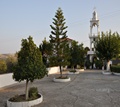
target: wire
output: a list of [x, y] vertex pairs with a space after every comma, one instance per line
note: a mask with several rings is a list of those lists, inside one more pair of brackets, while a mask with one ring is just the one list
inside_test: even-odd
[[[105, 19], [103, 20], [107, 19], [103, 17], [105, 17], [112, 16], [116, 14], [120, 15], [120, 14], [118, 14], [120, 11], [120, 10], [115, 10], [117, 11], [110, 12], [99, 16], [100, 19]], [[87, 23], [90, 18], [84, 18], [84, 19], [73, 22], [70, 23], [70, 25], [77, 24], [84, 24], [86, 21]]]

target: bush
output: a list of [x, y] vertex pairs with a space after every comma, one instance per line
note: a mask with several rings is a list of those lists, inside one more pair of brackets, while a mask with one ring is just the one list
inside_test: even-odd
[[17, 62], [17, 58], [15, 56], [11, 56], [7, 58], [6, 61], [7, 68], [7, 72], [13, 72], [13, 69], [15, 65]]
[[110, 67], [111, 71], [111, 72], [120, 73], [120, 65], [113, 65]]
[[71, 70], [68, 72], [72, 72], [75, 73], [77, 71], [75, 70]]
[[89, 69], [92, 64], [88, 59], [85, 63], [86, 68]]
[[32, 99], [36, 99], [38, 96], [38, 91], [37, 87], [31, 87], [29, 90], [29, 98]]
[[96, 60], [95, 62], [96, 68], [101, 69], [102, 69], [103, 63], [101, 60]]
[[4, 60], [0, 60], [0, 74], [5, 73], [6, 73], [7, 67], [6, 62]]

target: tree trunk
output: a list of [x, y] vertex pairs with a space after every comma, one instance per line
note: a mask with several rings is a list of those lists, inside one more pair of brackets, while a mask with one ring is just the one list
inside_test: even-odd
[[61, 65], [59, 66], [60, 68], [60, 77], [62, 77], [62, 72]]
[[107, 71], [110, 71], [110, 60], [108, 60], [107, 63]]
[[28, 100], [28, 85], [29, 81], [27, 80], [26, 79], [26, 84], [25, 95], [25, 99]]

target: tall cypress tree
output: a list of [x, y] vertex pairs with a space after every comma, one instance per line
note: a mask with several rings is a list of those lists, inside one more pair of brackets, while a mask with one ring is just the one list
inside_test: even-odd
[[55, 15], [55, 18], [53, 18], [53, 25], [50, 25], [51, 29], [52, 29], [50, 37], [50, 42], [53, 46], [53, 50], [52, 51], [53, 53], [51, 57], [50, 58], [50, 62], [52, 66], [59, 66], [60, 68], [60, 72], [62, 78], [62, 71], [61, 67], [69, 64], [68, 60], [69, 56], [68, 53], [69, 55], [69, 49], [67, 41], [67, 34], [66, 36], [67, 31], [66, 30], [67, 26], [65, 26], [65, 19], [62, 11], [61, 8], [58, 8], [58, 9]]

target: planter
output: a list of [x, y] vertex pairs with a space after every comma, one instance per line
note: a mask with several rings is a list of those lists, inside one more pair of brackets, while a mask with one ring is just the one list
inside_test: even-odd
[[41, 97], [37, 99], [29, 101], [19, 102], [14, 102], [7, 100], [7, 107], [30, 107], [38, 104], [42, 102], [43, 100], [43, 96], [40, 94], [39, 94]]
[[120, 73], [117, 73], [113, 72], [114, 75], [120, 76]]
[[111, 75], [112, 73], [113, 72], [103, 71], [101, 72], [105, 75]]
[[55, 82], [67, 82], [71, 81], [71, 78], [70, 77], [65, 79], [61, 79], [53, 78], [54, 83]]
[[79, 74], [79, 71], [75, 71], [77, 72], [68, 72], [68, 74]]

